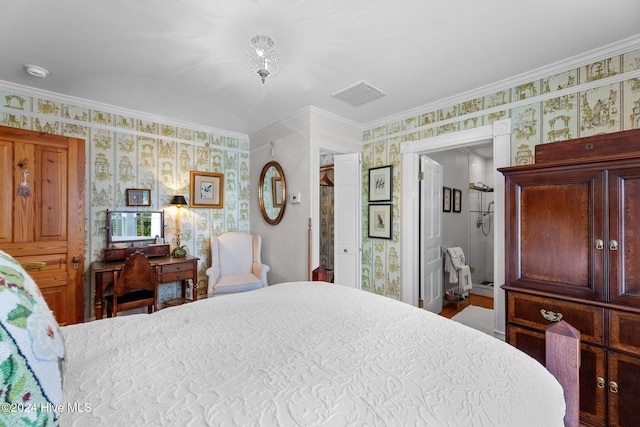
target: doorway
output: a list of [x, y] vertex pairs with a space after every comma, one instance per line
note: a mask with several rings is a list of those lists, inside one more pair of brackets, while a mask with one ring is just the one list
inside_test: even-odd
[[493, 232], [494, 208], [493, 143], [481, 143], [476, 145], [431, 153], [427, 156], [443, 166], [444, 186], [460, 192], [461, 204], [459, 211], [453, 210], [442, 214], [443, 247], [460, 247], [464, 253], [466, 264], [470, 267], [473, 286], [469, 293], [493, 298], [494, 270], [494, 236]]
[[438, 152], [448, 149], [469, 147], [480, 144], [492, 143], [494, 165], [493, 169], [494, 183], [494, 219], [493, 223], [494, 245], [494, 306], [495, 332], [504, 336], [504, 318], [505, 314], [504, 293], [499, 286], [504, 280], [504, 180], [497, 168], [509, 166], [511, 161], [511, 119], [504, 119], [486, 126], [425, 139], [403, 143], [401, 147], [402, 159], [402, 210], [401, 219], [403, 226], [401, 231], [402, 245], [402, 301], [418, 306], [419, 262], [419, 239], [415, 232], [419, 227], [418, 176], [420, 155]]

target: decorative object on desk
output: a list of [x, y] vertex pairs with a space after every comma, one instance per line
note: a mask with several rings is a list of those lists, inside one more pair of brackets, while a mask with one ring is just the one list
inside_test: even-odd
[[219, 173], [190, 171], [190, 191], [191, 203], [190, 207], [223, 208], [224, 182], [224, 175]]
[[150, 189], [126, 189], [126, 206], [150, 206], [151, 202]]
[[185, 248], [181, 246], [180, 237], [181, 233], [180, 228], [180, 208], [183, 206], [188, 204], [184, 196], [182, 195], [174, 195], [170, 201], [170, 205], [177, 206], [176, 227], [176, 236], [177, 234], [176, 243], [176, 247], [171, 254], [175, 257], [185, 257], [187, 252]]
[[369, 169], [369, 202], [391, 202], [392, 198], [392, 165], [391, 165]]
[[462, 194], [461, 190], [457, 189], [453, 189], [453, 212], [458, 213], [462, 212], [461, 211], [461, 200]]
[[451, 212], [451, 192], [452, 192], [451, 188], [447, 187], [443, 187], [443, 212]]
[[368, 236], [371, 238], [375, 238], [392, 239], [392, 204], [369, 204], [369, 229]]

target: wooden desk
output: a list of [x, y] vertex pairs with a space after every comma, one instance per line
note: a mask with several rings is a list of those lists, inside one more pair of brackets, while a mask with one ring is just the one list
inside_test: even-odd
[[[194, 302], [197, 298], [197, 262], [200, 258], [188, 256], [183, 258], [163, 257], [149, 258], [150, 264], [156, 267], [158, 276], [158, 283], [167, 283], [181, 281], [182, 285], [182, 296], [184, 299], [189, 278], [193, 281], [193, 287], [192, 294]], [[96, 320], [103, 318], [103, 298], [104, 292], [108, 287], [113, 285], [113, 272], [121, 270], [125, 261], [96, 261], [91, 264], [91, 273], [95, 279], [95, 299], [94, 303]]]

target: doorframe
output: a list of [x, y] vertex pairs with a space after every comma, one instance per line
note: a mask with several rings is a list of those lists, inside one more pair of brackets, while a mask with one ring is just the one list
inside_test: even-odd
[[504, 180], [497, 168], [511, 165], [511, 118], [494, 122], [490, 125], [414, 141], [408, 141], [401, 144], [400, 150], [402, 157], [402, 189], [401, 240], [402, 244], [401, 273], [401, 281], [402, 301], [417, 306], [419, 279], [418, 269], [419, 237], [415, 232], [419, 227], [419, 189], [418, 180], [420, 155], [451, 149], [470, 146], [493, 141], [495, 202], [494, 209], [494, 326], [494, 332], [504, 335], [505, 325], [504, 292], [499, 285], [504, 283], [505, 261], [505, 222], [504, 213], [505, 205]]

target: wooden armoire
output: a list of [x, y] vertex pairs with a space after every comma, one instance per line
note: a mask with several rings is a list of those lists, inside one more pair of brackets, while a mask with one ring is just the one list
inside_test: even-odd
[[84, 252], [85, 140], [0, 126], [0, 248], [21, 262], [36, 282], [60, 326], [84, 321]]
[[580, 406], [581, 422], [589, 425], [640, 426], [640, 242], [640, 129], [536, 146], [536, 164], [499, 169], [506, 179], [506, 267], [504, 288], [506, 295], [506, 339], [510, 343], [545, 364], [545, 329], [553, 322], [564, 319], [581, 331]]

